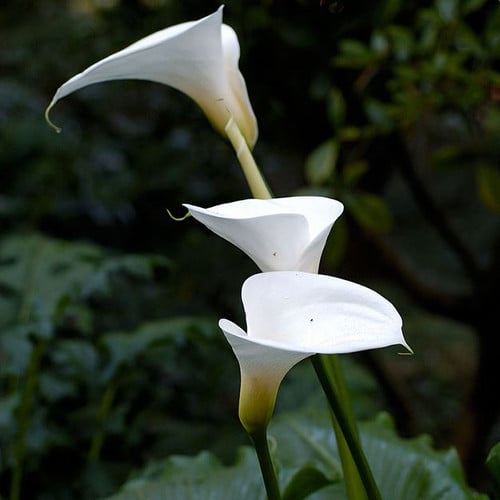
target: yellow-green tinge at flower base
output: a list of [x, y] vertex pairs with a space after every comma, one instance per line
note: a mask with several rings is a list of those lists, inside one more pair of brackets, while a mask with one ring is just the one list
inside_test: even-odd
[[249, 433], [266, 426], [272, 414], [279, 385], [288, 371], [301, 360], [317, 353], [329, 354], [354, 352], [400, 344], [411, 351], [402, 334], [402, 319], [392, 304], [373, 290], [342, 279], [310, 273], [282, 271], [257, 274], [247, 279], [242, 288], [242, 298], [245, 311], [247, 327], [246, 332], [229, 320], [223, 319], [218, 321], [240, 364], [241, 382], [239, 412], [242, 423]]

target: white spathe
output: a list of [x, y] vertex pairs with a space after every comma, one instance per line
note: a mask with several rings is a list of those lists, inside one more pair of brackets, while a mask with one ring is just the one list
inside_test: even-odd
[[225, 135], [224, 127], [232, 116], [250, 147], [254, 145], [258, 137], [257, 123], [248, 96], [245, 82], [238, 68], [240, 49], [237, 36], [232, 28], [222, 23], [222, 5], [216, 12], [200, 20], [176, 25], [150, 35], [96, 63], [70, 79], [59, 88], [47, 110], [46, 116], [57, 101], [75, 91], [91, 84], [112, 80], [131, 79], [148, 80], [161, 83], [175, 88], [192, 98], [201, 108], [214, 126], [221, 134]]
[[263, 272], [274, 271], [294, 270], [317, 273], [321, 256], [329, 233], [334, 223], [343, 211], [343, 205], [339, 201], [323, 197], [311, 196], [296, 196], [298, 197], [276, 198], [263, 200], [249, 199], [219, 205], [206, 209], [188, 204], [184, 204], [193, 217], [215, 233], [238, 247], [252, 259]]
[[300, 361], [316, 353], [333, 354], [353, 352], [401, 344], [411, 352], [403, 336], [401, 317], [391, 303], [371, 289], [339, 278], [309, 273], [284, 271], [263, 273], [252, 276], [245, 281], [242, 288], [242, 297], [246, 318], [247, 328], [246, 332], [228, 319], [220, 319], [219, 324], [239, 361], [241, 376], [240, 403], [239, 409], [240, 419], [249, 432], [267, 425], [272, 413], [279, 385], [288, 371]]

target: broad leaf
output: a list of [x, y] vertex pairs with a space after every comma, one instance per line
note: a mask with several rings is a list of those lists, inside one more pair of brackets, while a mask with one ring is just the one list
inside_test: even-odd
[[[191, 339], [198, 343], [203, 338], [210, 338], [220, 334], [215, 321], [210, 319], [173, 318], [173, 319], [160, 320], [144, 324], [134, 331], [110, 332], [104, 336], [102, 342], [108, 353], [109, 358], [104, 375], [105, 379], [113, 376], [120, 367], [131, 366], [137, 359], [141, 355], [153, 346], [168, 342], [172, 346], [179, 346]], [[171, 348], [173, 354], [177, 352]]]
[[306, 466], [299, 470], [292, 478], [288, 484], [282, 496], [283, 500], [302, 500], [306, 498], [311, 494], [319, 490], [328, 485], [332, 482], [322, 473], [313, 467]]
[[204, 499], [211, 500], [264, 500], [265, 496], [261, 479], [258, 473], [258, 465], [255, 453], [250, 447], [240, 448], [236, 462], [233, 466], [227, 467], [223, 466], [219, 460], [210, 453], [204, 452], [193, 458], [189, 457], [174, 456], [146, 471], [146, 478], [137, 478], [128, 482], [118, 494], [109, 498], [109, 500], [164, 500], [171, 499], [194, 500]]
[[[486, 499], [484, 495], [477, 494], [467, 487], [458, 457], [454, 450], [444, 451], [434, 451], [427, 435], [408, 440], [397, 437], [391, 418], [383, 414], [373, 421], [361, 425], [362, 439], [366, 453], [383, 498], [392, 499], [419, 500], [425, 499], [452, 500]], [[274, 420], [270, 428], [269, 437], [278, 470], [281, 488], [288, 500], [305, 498], [316, 500], [346, 499], [344, 486], [339, 482], [341, 470], [329, 417], [326, 411], [320, 412], [311, 409], [301, 413], [284, 414]], [[139, 476], [129, 481], [111, 500], [162, 500], [180, 498], [188, 500], [202, 498], [217, 500], [242, 499], [260, 500], [265, 497], [255, 453], [251, 448], [240, 448], [235, 465], [225, 467], [213, 455], [203, 452], [196, 457], [172, 457], [147, 469]]]

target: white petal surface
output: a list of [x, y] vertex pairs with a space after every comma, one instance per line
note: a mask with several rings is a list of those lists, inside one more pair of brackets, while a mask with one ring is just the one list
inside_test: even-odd
[[373, 290], [351, 282], [334, 277], [296, 272], [273, 272], [255, 275], [246, 280], [242, 289], [242, 297], [246, 315], [248, 339], [260, 343], [272, 343], [274, 347], [301, 352], [328, 353], [345, 353], [400, 344], [408, 348], [402, 333], [402, 320], [393, 305]]
[[228, 320], [222, 319], [219, 324], [234, 352], [239, 362], [241, 370], [246, 376], [263, 377], [270, 379], [281, 381], [286, 374], [293, 366], [313, 353], [296, 352], [284, 349], [281, 346], [275, 347], [265, 342], [259, 343], [248, 337], [246, 333], [234, 323]]
[[222, 24], [222, 6], [216, 12], [198, 21], [179, 24], [155, 33], [100, 61], [69, 80], [58, 89], [50, 105], [49, 110], [60, 99], [77, 90], [94, 83], [124, 79], [138, 79], [154, 81], [171, 86], [188, 95], [200, 106], [218, 131], [224, 134], [224, 126], [232, 115], [250, 147], [254, 145], [258, 135], [256, 120], [250, 104], [244, 80], [238, 68], [239, 52], [238, 39], [231, 27]]
[[321, 255], [329, 233], [333, 224], [343, 211], [343, 205], [338, 201], [321, 197], [290, 197], [264, 200], [248, 199], [216, 206], [206, 209], [187, 204], [184, 205], [196, 219], [218, 235], [229, 241], [247, 254], [258, 266], [263, 271], [286, 270], [297, 270], [309, 272], [317, 272]]
[[254, 342], [247, 338], [246, 333], [234, 323], [223, 319], [219, 324], [234, 352], [239, 362], [241, 377], [239, 405], [239, 413], [240, 421], [248, 432], [266, 427], [272, 415], [278, 390], [282, 380], [288, 371], [297, 363], [311, 354], [274, 348], [270, 346]]

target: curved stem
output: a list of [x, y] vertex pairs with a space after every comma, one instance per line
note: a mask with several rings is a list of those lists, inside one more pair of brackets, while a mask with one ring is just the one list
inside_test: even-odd
[[[362, 497], [372, 500], [381, 500], [381, 496], [362, 448], [357, 428], [348, 397], [347, 388], [336, 356], [316, 355], [311, 358], [315, 370], [329, 403], [345, 443], [340, 439], [339, 446], [346, 482], [349, 481], [353, 484], [347, 486], [349, 492], [354, 495], [361, 485], [366, 495]], [[344, 463], [352, 459], [359, 475], [357, 480], [356, 475], [348, 475], [351, 471], [350, 467], [345, 467]], [[358, 495], [349, 498], [360, 498]]]
[[244, 138], [232, 117], [231, 117], [225, 127], [225, 131], [235, 151], [250, 189], [254, 198], [263, 199], [267, 199], [272, 198], [272, 194], [263, 177]]
[[265, 428], [260, 430], [249, 433], [254, 445], [258, 458], [267, 494], [268, 500], [280, 500], [281, 498], [280, 492], [275, 469], [273, 464], [268, 445], [267, 435], [267, 431]]

